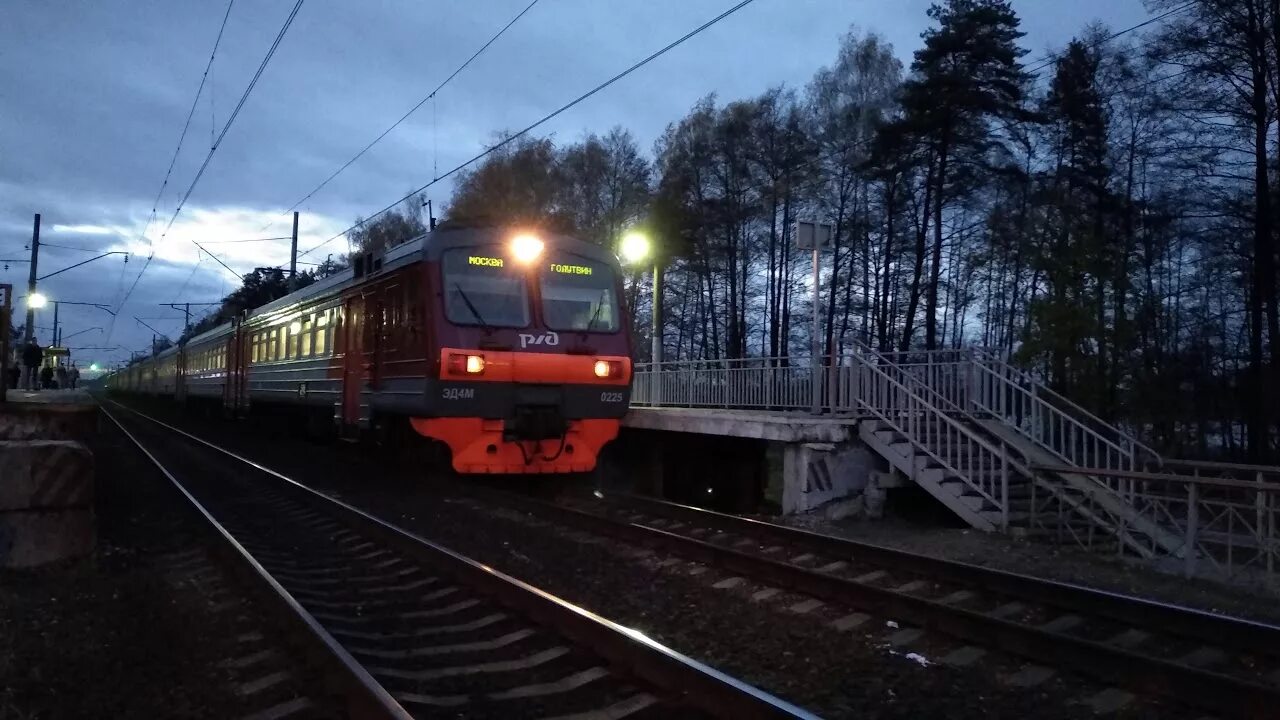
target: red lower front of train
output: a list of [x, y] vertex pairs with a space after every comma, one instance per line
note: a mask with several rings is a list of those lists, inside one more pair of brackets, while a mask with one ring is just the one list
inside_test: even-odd
[[[437, 398], [442, 416], [410, 418], [411, 425], [418, 434], [446, 443], [450, 450], [453, 468], [460, 473], [509, 474], [581, 473], [595, 469], [601, 449], [616, 436], [630, 396], [631, 362], [627, 356], [499, 351], [448, 348], [441, 350], [439, 380], [429, 391]], [[459, 415], [445, 415], [455, 408]]]

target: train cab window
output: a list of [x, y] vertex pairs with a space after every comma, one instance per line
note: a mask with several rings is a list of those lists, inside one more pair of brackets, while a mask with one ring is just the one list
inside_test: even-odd
[[523, 268], [518, 268], [496, 247], [483, 247], [455, 249], [444, 252], [441, 260], [446, 316], [453, 324], [497, 327], [527, 327], [529, 323], [528, 293]]
[[574, 255], [558, 254], [545, 260], [540, 273], [540, 289], [543, 319], [549, 329], [560, 331], [613, 332], [619, 329], [619, 309], [617, 301], [615, 275], [607, 264]]

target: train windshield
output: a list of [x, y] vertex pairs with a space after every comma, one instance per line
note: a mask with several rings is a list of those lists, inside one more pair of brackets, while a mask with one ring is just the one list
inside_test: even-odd
[[527, 284], [523, 272], [504, 257], [496, 246], [449, 250], [442, 255], [442, 263], [446, 316], [452, 322], [459, 325], [475, 325], [489, 327], [528, 327], [529, 315]]
[[544, 262], [540, 276], [543, 320], [549, 329], [560, 331], [613, 332], [619, 328], [619, 312], [615, 289], [615, 276], [609, 265], [578, 256], [566, 254], [553, 254]]

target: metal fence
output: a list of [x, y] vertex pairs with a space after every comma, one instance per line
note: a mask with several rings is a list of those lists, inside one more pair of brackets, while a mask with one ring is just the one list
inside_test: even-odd
[[[1129, 504], [1182, 539], [1180, 547], [1162, 549], [1152, 544], [1142, 556], [1156, 560], [1164, 569], [1180, 571], [1184, 576], [1275, 584], [1280, 541], [1276, 533], [1280, 482], [1270, 481], [1280, 477], [1280, 468], [1180, 461], [1174, 464], [1192, 473], [1140, 472], [1057, 466], [1033, 466], [1037, 471], [1086, 473], [1107, 478]], [[1037, 504], [1031, 527], [1061, 542], [1073, 542], [1090, 550], [1109, 549], [1123, 556], [1133, 551], [1133, 546], [1115, 542], [1115, 538], [1074, 527], [1064, 520], [1074, 509], [1064, 508], [1056, 497]], [[1240, 479], [1240, 474], [1250, 474], [1254, 479]]]
[[815, 372], [808, 357], [766, 357], [704, 361], [683, 361], [636, 365], [632, 388], [632, 405], [642, 406], [709, 407], [733, 409], [786, 410], [812, 410]]

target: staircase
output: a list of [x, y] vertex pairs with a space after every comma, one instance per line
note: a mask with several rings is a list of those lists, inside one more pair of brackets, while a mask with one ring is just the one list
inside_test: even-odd
[[[1087, 470], [1133, 470], [1140, 457], [1158, 464], [1158, 454], [1042, 385], [1025, 373], [983, 353], [951, 351], [936, 353], [882, 354], [862, 346], [856, 349], [853, 365], [840, 368], [863, 417], [858, 426], [860, 438], [898, 470], [978, 530], [1021, 528], [1027, 534], [1052, 536], [1097, 548], [1099, 534], [1143, 557], [1184, 552], [1184, 539], [1126, 501], [1121, 491]], [[1046, 472], [1042, 467], [1080, 468], [1070, 472]]]

